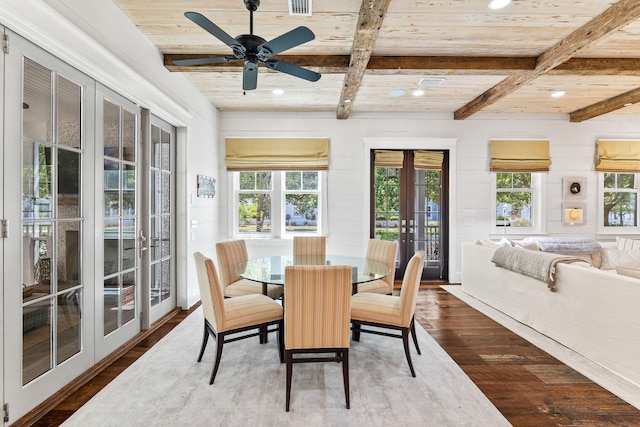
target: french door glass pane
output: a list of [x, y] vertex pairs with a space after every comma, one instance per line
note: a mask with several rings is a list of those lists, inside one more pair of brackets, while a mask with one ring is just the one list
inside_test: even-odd
[[60, 363], [81, 351], [81, 316], [80, 305], [82, 300], [81, 289], [77, 289], [72, 291], [59, 295], [57, 299], [57, 329], [56, 333], [57, 343], [57, 362]]
[[79, 245], [81, 241], [80, 234], [81, 223], [78, 221], [62, 221], [58, 223], [56, 243], [57, 254], [56, 259], [56, 266], [58, 291], [62, 291], [79, 285], [81, 276], [80, 263], [81, 259], [80, 254]]
[[135, 308], [136, 302], [135, 298], [136, 292], [136, 275], [135, 271], [122, 274], [123, 280], [121, 295], [122, 319], [122, 325], [123, 325], [135, 319]]
[[104, 245], [104, 275], [106, 276], [117, 273], [120, 270], [118, 262], [120, 250], [120, 225], [118, 219], [108, 219], [104, 221], [103, 241]]
[[137, 256], [136, 251], [136, 236], [135, 234], [136, 226], [134, 218], [124, 218], [122, 221], [122, 267], [121, 265], [122, 270], [127, 270], [136, 266], [136, 260]]
[[52, 298], [48, 298], [23, 306], [23, 370], [22, 372], [23, 384], [26, 384], [53, 368], [52, 354], [53, 342], [51, 330], [52, 318]]
[[57, 188], [58, 192], [57, 199], [57, 216], [60, 218], [76, 218], [80, 217], [80, 158], [80, 152], [72, 151], [58, 148], [57, 174], [58, 182]]
[[23, 97], [23, 136], [29, 138], [46, 142], [51, 142], [53, 136], [51, 132], [53, 99], [52, 71], [27, 58], [24, 58]]
[[57, 88], [58, 92], [57, 103], [57, 143], [69, 147], [79, 149], [81, 140], [81, 108], [82, 92], [80, 86], [58, 75], [57, 82]]
[[123, 154], [122, 157], [124, 161], [135, 162], [136, 160], [136, 118], [134, 114], [128, 111], [123, 109], [123, 117], [122, 140], [122, 150]]
[[107, 101], [104, 101], [103, 105], [104, 114], [104, 155], [113, 158], [120, 158], [119, 146], [120, 144], [120, 133], [121, 129], [120, 125], [121, 121], [120, 116], [120, 107]]
[[119, 327], [119, 321], [118, 321], [120, 294], [119, 290], [118, 275], [104, 280], [103, 291], [104, 310], [103, 321], [104, 334], [105, 336], [114, 331]]
[[22, 210], [22, 218], [27, 219], [52, 218], [53, 214], [52, 197], [53, 188], [52, 165], [52, 155], [53, 151], [52, 147], [42, 144], [24, 141], [23, 146], [23, 168], [22, 199], [23, 203]]

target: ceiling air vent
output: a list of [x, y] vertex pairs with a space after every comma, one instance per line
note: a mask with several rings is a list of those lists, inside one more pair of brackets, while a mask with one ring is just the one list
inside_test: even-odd
[[312, 0], [288, 0], [289, 6], [289, 14], [292, 16], [312, 16]]

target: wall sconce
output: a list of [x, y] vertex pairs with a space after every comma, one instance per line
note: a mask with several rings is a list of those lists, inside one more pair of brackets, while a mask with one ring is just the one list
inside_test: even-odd
[[579, 225], [584, 223], [584, 209], [580, 207], [574, 207], [570, 208], [564, 208], [564, 225]]

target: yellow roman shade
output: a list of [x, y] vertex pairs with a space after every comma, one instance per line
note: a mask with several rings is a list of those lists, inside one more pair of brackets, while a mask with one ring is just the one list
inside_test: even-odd
[[259, 170], [328, 170], [329, 139], [323, 138], [226, 138], [226, 155], [225, 160], [228, 171]]
[[383, 150], [375, 150], [374, 155], [374, 162], [376, 167], [385, 167], [402, 168], [403, 166], [404, 156], [403, 151]]
[[490, 140], [490, 170], [498, 172], [531, 172], [548, 171], [551, 164], [551, 160], [549, 152], [549, 140]]
[[419, 170], [434, 169], [441, 169], [444, 157], [444, 153], [440, 151], [431, 151], [419, 150], [414, 153], [414, 168]]
[[640, 140], [623, 140], [601, 139], [597, 141], [597, 157], [595, 167], [597, 171], [616, 172], [640, 172]]

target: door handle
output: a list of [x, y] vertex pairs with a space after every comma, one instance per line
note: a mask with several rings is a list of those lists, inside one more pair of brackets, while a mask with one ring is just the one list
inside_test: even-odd
[[141, 230], [139, 230], [139, 234], [140, 252], [140, 257], [142, 257], [144, 251], [148, 250], [148, 248], [145, 244], [145, 243], [147, 240], [147, 239], [144, 234], [144, 232], [141, 228]]

